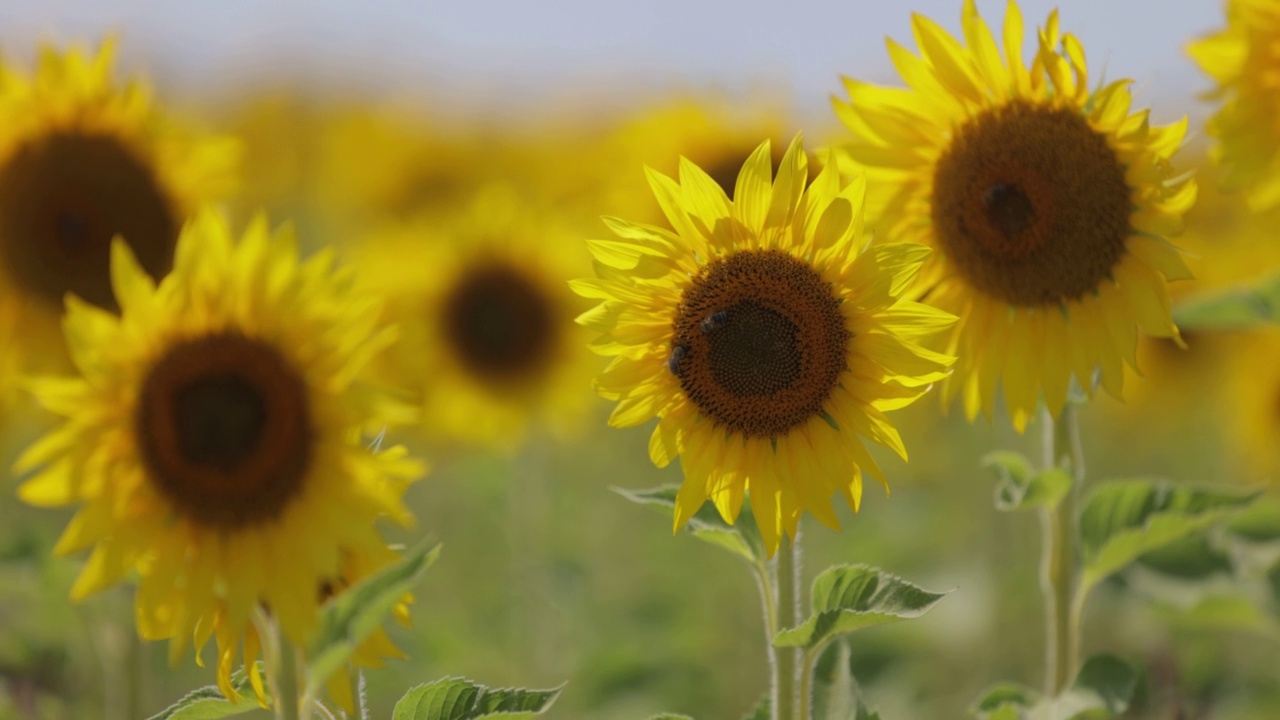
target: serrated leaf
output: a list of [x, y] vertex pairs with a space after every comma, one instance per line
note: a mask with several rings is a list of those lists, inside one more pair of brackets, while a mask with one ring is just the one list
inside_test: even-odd
[[[217, 686], [208, 686], [192, 691], [164, 710], [148, 719], [151, 720], [216, 720], [246, 713], [260, 708], [247, 674], [242, 668], [232, 674], [231, 685], [240, 695], [239, 701], [233, 701], [226, 698]], [[260, 660], [257, 664], [260, 674], [262, 671], [262, 664]]]
[[1251, 287], [1232, 288], [1227, 290], [1196, 295], [1178, 304], [1173, 310], [1174, 322], [1184, 330], [1240, 330], [1280, 322], [1280, 277], [1274, 276], [1265, 279]]
[[743, 717], [742, 720], [771, 720], [772, 716], [771, 700], [770, 695], [767, 691], [748, 714]]
[[1113, 655], [1104, 654], [1091, 657], [1085, 662], [1071, 687], [1059, 697], [1043, 701], [1030, 712], [1030, 720], [1099, 720], [1116, 717], [1125, 712], [1133, 700], [1139, 677], [1138, 672], [1129, 664]]
[[396, 703], [391, 720], [477, 720], [481, 718], [500, 717], [506, 720], [520, 720], [542, 714], [555, 702], [564, 686], [543, 690], [511, 689], [491, 689], [463, 678], [446, 678], [412, 688]]
[[[697, 538], [726, 550], [753, 563], [762, 562], [767, 558], [763, 542], [746, 502], [734, 525], [726, 523], [711, 503], [706, 503], [688, 522], [685, 529]], [[662, 511], [669, 519], [674, 511], [679, 485], [670, 485], [644, 490], [628, 490], [616, 487], [612, 489], [623, 497], [638, 504]]]
[[1226, 489], [1205, 489], [1152, 481], [1129, 481], [1101, 484], [1090, 497], [1081, 515], [1079, 528], [1083, 549], [1082, 583], [1087, 588], [1131, 563], [1140, 556], [1184, 537], [1228, 517], [1254, 500], [1260, 493]]
[[1013, 682], [1002, 682], [987, 688], [969, 710], [970, 715], [977, 720], [1018, 720], [1025, 717], [1026, 712], [1040, 700], [1040, 693], [1028, 687]]
[[425, 542], [404, 555], [401, 560], [362, 580], [337, 596], [323, 607], [319, 614], [319, 629], [310, 644], [307, 674], [308, 692], [314, 695], [329, 677], [346, 664], [350, 656], [363, 640], [379, 626], [403, 596], [439, 556], [441, 545], [429, 546]]
[[851, 565], [828, 568], [814, 580], [811, 593], [813, 612], [800, 626], [779, 632], [774, 640], [774, 646], [813, 648], [839, 635], [874, 626], [922, 616], [947, 594], [926, 591], [896, 576], [866, 565]]
[[1004, 451], [997, 451], [984, 456], [983, 465], [996, 474], [995, 507], [999, 510], [1008, 512], [1055, 506], [1071, 490], [1072, 478], [1065, 469], [1056, 467], [1043, 470], [1035, 470], [1027, 459], [1019, 453]]

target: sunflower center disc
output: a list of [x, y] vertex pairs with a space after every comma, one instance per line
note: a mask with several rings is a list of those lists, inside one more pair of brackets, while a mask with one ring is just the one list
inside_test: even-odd
[[231, 529], [277, 517], [302, 486], [312, 452], [308, 395], [303, 381], [273, 347], [233, 332], [187, 340], [169, 349], [150, 370], [141, 390], [136, 420], [140, 451], [150, 480], [189, 519], [211, 526]]
[[941, 248], [970, 286], [1010, 304], [1027, 307], [1061, 303], [1094, 291], [1123, 255], [1130, 232], [1132, 205], [1124, 167], [1104, 136], [1091, 128], [1080, 111], [1017, 101], [979, 114], [960, 127], [936, 164], [932, 203], [932, 219]]
[[491, 265], [472, 270], [462, 276], [446, 299], [443, 308], [445, 338], [469, 372], [496, 382], [512, 382], [536, 376], [550, 359], [555, 343], [556, 326], [552, 299], [520, 269], [504, 265]]
[[846, 366], [847, 342], [851, 338], [832, 288], [808, 263], [780, 250], [741, 251], [705, 265], [684, 292], [673, 325], [673, 348], [682, 348], [668, 365], [678, 375], [683, 391], [704, 415], [731, 431], [751, 437], [779, 437], [818, 416]]
[[61, 309], [65, 293], [71, 292], [100, 307], [116, 309], [109, 273], [110, 242], [115, 235], [125, 237], [143, 268], [154, 277], [162, 277], [171, 267], [178, 225], [151, 169], [115, 138], [62, 131], [19, 145], [0, 168], [0, 257], [13, 280], [36, 296]]

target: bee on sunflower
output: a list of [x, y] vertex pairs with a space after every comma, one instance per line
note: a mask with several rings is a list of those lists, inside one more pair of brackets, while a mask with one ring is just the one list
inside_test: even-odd
[[578, 321], [601, 335], [593, 348], [614, 359], [595, 382], [599, 394], [617, 402], [609, 423], [619, 428], [659, 418], [648, 447], [652, 461], [661, 467], [680, 457], [685, 479], [677, 498], [673, 526], [679, 530], [709, 498], [728, 523], [738, 518], [746, 492], [770, 556], [778, 550], [781, 535], [795, 537], [800, 516], [806, 510], [831, 527], [839, 527], [831, 500], [838, 492], [855, 511], [860, 504], [863, 471], [885, 482], [863, 439], [889, 447], [905, 459], [904, 443], [884, 412], [908, 405], [946, 375], [953, 358], [921, 347], [919, 341], [955, 322], [950, 314], [901, 298], [927, 256], [927, 248], [906, 243], [862, 247], [864, 182], [842, 185], [831, 162], [810, 184], [807, 159], [798, 136], [788, 147], [773, 178], [770, 142], [757, 146], [736, 178], [733, 201], [708, 173], [682, 158], [677, 181], [649, 169], [649, 183], [673, 230], [605, 218], [616, 239], [589, 241], [599, 277], [574, 281], [577, 293], [600, 302]]
[[879, 241], [923, 243], [937, 251], [922, 274], [917, 293], [928, 293], [928, 301], [960, 317], [946, 349], [960, 358], [944, 388], [944, 401], [961, 395], [967, 417], [992, 413], [999, 385], [1014, 426], [1023, 430], [1041, 399], [1055, 417], [1066, 402], [1071, 379], [1092, 396], [1096, 378], [1112, 396], [1122, 396], [1125, 362], [1134, 367], [1139, 331], [1180, 342], [1165, 281], [1191, 277], [1179, 251], [1166, 239], [1182, 230], [1182, 216], [1196, 201], [1196, 182], [1173, 169], [1169, 160], [1186, 135], [1186, 121], [1163, 127], [1150, 124], [1147, 110], [1132, 112], [1128, 80], [1090, 86], [1083, 47], [1073, 35], [1060, 32], [1056, 9], [1036, 36], [1037, 49], [1029, 67], [1020, 57], [1025, 27], [1017, 2], [1009, 2], [1003, 26], [1003, 51], [971, 0], [965, 0], [962, 21], [965, 45], [925, 16], [912, 16], [919, 56], [889, 39], [889, 53], [908, 88], [888, 88], [845, 78], [848, 101], [834, 100], [836, 112], [855, 137], [842, 147], [849, 160], [864, 169], [874, 196], [868, 211]]
[[178, 239], [172, 272], [157, 284], [122, 239], [111, 244], [110, 278], [120, 316], [70, 295], [63, 328], [77, 376], [36, 378], [29, 382], [36, 399], [63, 421], [21, 455], [14, 471], [28, 476], [17, 493], [36, 507], [79, 506], [55, 548], [60, 554], [93, 549], [71, 592], [79, 600], [134, 575], [137, 630], [143, 639], [169, 639], [171, 660], [216, 637], [219, 686], [234, 697], [230, 679], [238, 653], [251, 670], [262, 643], [251, 619], [264, 608], [292, 645], [305, 647], [327, 584], [355, 580], [389, 561], [389, 552], [374, 523], [384, 516], [404, 525], [412, 520], [400, 497], [424, 469], [399, 446], [372, 453], [361, 441], [361, 431], [395, 418], [396, 408], [362, 373], [371, 358], [395, 340], [393, 331], [380, 325], [378, 303], [353, 293], [350, 274], [334, 270], [332, 252], [299, 261], [290, 231], [271, 232], [260, 216], [236, 242], [222, 217], [205, 210], [185, 226]]

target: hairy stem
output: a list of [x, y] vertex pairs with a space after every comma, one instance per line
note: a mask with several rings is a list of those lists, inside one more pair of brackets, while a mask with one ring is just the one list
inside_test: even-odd
[[1076, 539], [1078, 534], [1076, 516], [1084, 472], [1076, 407], [1069, 403], [1063, 409], [1061, 419], [1056, 424], [1047, 411], [1042, 411], [1044, 453], [1043, 460], [1046, 469], [1060, 464], [1064, 456], [1068, 457], [1073, 486], [1058, 504], [1041, 510], [1043, 541], [1040, 571], [1040, 579], [1045, 601], [1046, 631], [1045, 658], [1045, 693], [1056, 697], [1067, 688], [1076, 671], [1079, 660], [1079, 627], [1080, 605], [1076, 595], [1079, 581]]
[[[800, 589], [799, 576], [801, 565], [800, 533], [798, 529], [791, 543], [783, 542], [776, 558], [776, 585], [778, 593], [778, 621], [780, 627], [790, 628], [800, 624]], [[800, 648], [776, 648], [772, 649], [775, 655], [776, 677], [773, 686], [773, 720], [809, 720], [799, 714], [799, 699], [802, 652]]]

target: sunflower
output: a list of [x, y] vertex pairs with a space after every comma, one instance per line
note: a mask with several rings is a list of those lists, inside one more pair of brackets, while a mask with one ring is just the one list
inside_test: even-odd
[[678, 495], [674, 523], [677, 530], [710, 498], [728, 523], [737, 519], [746, 490], [770, 555], [777, 550], [782, 533], [794, 537], [800, 514], [806, 509], [834, 529], [838, 523], [831, 500], [838, 490], [855, 511], [861, 500], [862, 470], [885, 482], [861, 438], [884, 445], [906, 458], [903, 442], [883, 412], [909, 404], [945, 375], [952, 358], [923, 348], [916, 341], [953, 323], [954, 317], [900, 297], [929, 252], [922, 246], [897, 243], [861, 249], [864, 184], [860, 179], [842, 187], [831, 164], [807, 187], [808, 163], [798, 136], [783, 156], [776, 179], [771, 179], [769, 141], [755, 148], [736, 179], [734, 201], [694, 163], [682, 159], [677, 181], [650, 169], [652, 190], [675, 231], [607, 218], [618, 239], [589, 241], [599, 278], [573, 282], [577, 293], [602, 301], [578, 321], [602, 334], [593, 347], [614, 360], [595, 382], [599, 394], [618, 403], [609, 424], [626, 428], [659, 417], [649, 445], [651, 460], [661, 468], [680, 455], [685, 479]]
[[1248, 482], [1261, 480], [1280, 485], [1280, 448], [1275, 440], [1280, 434], [1280, 366], [1274, 361], [1280, 351], [1280, 331], [1269, 328], [1264, 330], [1227, 336], [1221, 343], [1226, 346], [1215, 381], [1218, 417], [1228, 456], [1239, 470], [1238, 475]]
[[1108, 393], [1122, 395], [1125, 361], [1134, 366], [1138, 327], [1154, 336], [1178, 338], [1165, 281], [1190, 277], [1178, 250], [1164, 238], [1181, 230], [1181, 215], [1195, 202], [1196, 186], [1188, 176], [1175, 176], [1167, 161], [1185, 135], [1185, 122], [1163, 127], [1150, 126], [1146, 111], [1131, 113], [1127, 80], [1090, 89], [1083, 48], [1073, 35], [1060, 34], [1056, 10], [1038, 35], [1038, 49], [1029, 68], [1022, 61], [1023, 22], [1017, 3], [1010, 1], [1004, 21], [1004, 54], [969, 0], [962, 15], [967, 48], [927, 17], [912, 16], [920, 57], [889, 40], [889, 54], [910, 88], [885, 88], [845, 78], [849, 102], [835, 101], [836, 112], [857, 138], [844, 147], [852, 160], [866, 169], [869, 185], [882, 191], [868, 211], [882, 238], [923, 243], [939, 251], [921, 276], [920, 292], [928, 292], [928, 301], [961, 317], [947, 348], [959, 357], [954, 375], [944, 387], [944, 402], [961, 393], [970, 420], [982, 409], [991, 417], [997, 384], [1003, 385], [1006, 404], [1015, 427], [1022, 431], [1041, 397], [1055, 416], [1064, 404], [1072, 375], [1083, 390], [1093, 394], [1095, 370]]
[[404, 525], [412, 519], [400, 500], [406, 485], [423, 471], [399, 446], [373, 454], [360, 442], [360, 430], [390, 419], [395, 408], [361, 378], [362, 367], [395, 338], [377, 323], [377, 304], [352, 292], [350, 275], [332, 270], [332, 255], [324, 252], [300, 264], [289, 231], [270, 232], [262, 217], [251, 223], [237, 244], [219, 215], [203, 210], [180, 234], [172, 273], [156, 285], [125, 243], [112, 243], [111, 277], [120, 317], [70, 295], [64, 326], [77, 377], [33, 379], [31, 388], [41, 404], [66, 420], [20, 456], [15, 471], [33, 474], [19, 489], [20, 498], [36, 506], [80, 505], [55, 550], [63, 554], [94, 548], [71, 593], [78, 600], [136, 573], [138, 633], [146, 639], [170, 639], [170, 656], [176, 662], [193, 638], [198, 649], [216, 635], [221, 686], [230, 696], [229, 676], [239, 647], [249, 667], [260, 646], [249, 622], [256, 607], [269, 607], [286, 638], [299, 646], [309, 638], [325, 583], [344, 577], [343, 568], [375, 566], [388, 552], [373, 522], [385, 515]]
[[585, 348], [589, 336], [572, 321], [586, 306], [567, 289], [567, 281], [589, 269], [589, 258], [576, 240], [582, 234], [571, 218], [530, 207], [506, 187], [490, 187], [450, 218], [427, 214], [372, 234], [351, 250], [360, 279], [384, 299], [389, 317], [401, 327], [404, 336], [387, 358], [387, 372], [420, 397], [424, 426], [434, 440], [474, 442], [509, 449], [521, 442], [529, 425], [536, 424], [563, 438], [572, 435], [592, 399], [581, 379], [597, 371], [596, 359]]
[[1226, 4], [1227, 27], [1187, 46], [1189, 54], [1218, 86], [1209, 96], [1222, 101], [1222, 107], [1208, 123], [1207, 132], [1219, 141], [1214, 154], [1227, 168], [1226, 184], [1231, 187], [1244, 187], [1250, 204], [1254, 209], [1266, 209], [1280, 204], [1280, 125], [1276, 119], [1280, 114], [1280, 6], [1272, 0], [1229, 0]]
[[12, 312], [30, 317], [23, 330], [43, 329], [57, 341], [56, 320], [67, 292], [100, 307], [115, 308], [108, 268], [112, 237], [122, 235], [142, 268], [152, 278], [162, 277], [171, 267], [181, 223], [201, 203], [226, 197], [234, 189], [239, 147], [232, 137], [194, 135], [158, 107], [148, 86], [138, 81], [117, 82], [113, 76], [115, 45], [109, 40], [94, 54], [74, 48], [62, 53], [48, 47], [42, 48], [38, 65], [31, 75], [0, 62], [0, 303], [16, 306]]

